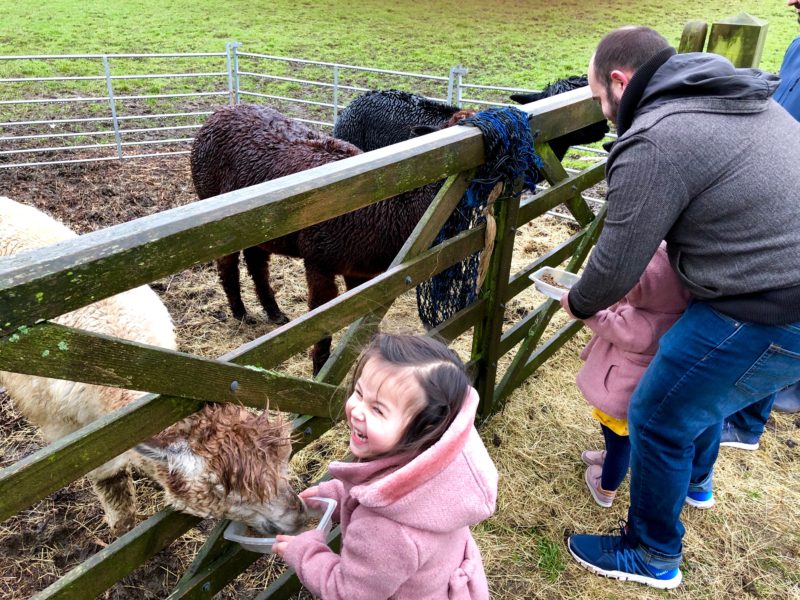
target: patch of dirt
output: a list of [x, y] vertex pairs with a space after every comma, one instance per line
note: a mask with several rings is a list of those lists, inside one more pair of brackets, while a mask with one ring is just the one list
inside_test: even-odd
[[[33, 205], [68, 225], [80, 234], [111, 226], [195, 201], [196, 197], [192, 184], [187, 156], [133, 160], [5, 169], [0, 170], [0, 193], [20, 202]], [[167, 150], [186, 149], [175, 147]]]

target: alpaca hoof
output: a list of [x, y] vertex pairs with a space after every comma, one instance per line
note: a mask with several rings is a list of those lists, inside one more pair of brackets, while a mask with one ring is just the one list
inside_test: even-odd
[[109, 530], [113, 537], [118, 537], [130, 531], [136, 524], [136, 519], [132, 516], [124, 517], [117, 520], [113, 523], [109, 523]]
[[254, 325], [259, 321], [255, 317], [246, 312], [239, 313], [234, 311], [233, 315], [236, 320], [244, 324], [249, 325]]
[[291, 320], [285, 314], [281, 312], [276, 315], [268, 315], [268, 321], [277, 325], [282, 325], [287, 323]]

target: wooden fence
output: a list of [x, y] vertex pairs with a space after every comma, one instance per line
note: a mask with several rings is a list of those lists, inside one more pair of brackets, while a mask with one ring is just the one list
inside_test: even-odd
[[[198, 409], [205, 402], [236, 402], [261, 409], [266, 394], [272, 408], [296, 414], [292, 425], [302, 433], [298, 449], [331, 427], [329, 417], [345, 400], [341, 384], [361, 349], [397, 296], [484, 247], [485, 224], [429, 247], [469, 184], [473, 170], [484, 162], [482, 134], [475, 128], [455, 127], [397, 145], [112, 227], [0, 262], [0, 370], [143, 390], [150, 394], [0, 471], [0, 519], [9, 517]], [[51, 323], [47, 319], [237, 250], [281, 236], [439, 179], [447, 180], [387, 272], [216, 360], [141, 345]], [[559, 305], [548, 299], [503, 332], [506, 303], [532, 284], [528, 276], [541, 266], [556, 266], [566, 261], [571, 272], [580, 268], [601, 230], [604, 212], [595, 217], [580, 193], [604, 178], [604, 160], [572, 176], [567, 174], [546, 141], [603, 118], [587, 87], [525, 106], [550, 187], [521, 203], [519, 182], [507, 187], [495, 203], [496, 235], [488, 275], [476, 301], [431, 332], [450, 340], [473, 329], [471, 367], [481, 399], [478, 418], [482, 421], [500, 408], [510, 393], [582, 327], [574, 320], [543, 341], [544, 333]], [[101, 593], [195, 525], [200, 519], [166, 509], [148, 519], [38, 594], [37, 598], [89, 598]], [[169, 598], [209, 598], [260, 556], [222, 539], [225, 522], [219, 523]], [[510, 271], [516, 229], [563, 203], [581, 226], [576, 234], [515, 274]], [[343, 327], [349, 327], [315, 380], [293, 377], [275, 370], [276, 365]], [[287, 599], [300, 585], [289, 570], [258, 597]], [[500, 370], [501, 357], [514, 351], [509, 367]], [[68, 351], [43, 353], [59, 344]]]

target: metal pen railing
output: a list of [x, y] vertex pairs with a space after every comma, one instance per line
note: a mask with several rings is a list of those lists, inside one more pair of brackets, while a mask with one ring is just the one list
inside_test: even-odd
[[[188, 154], [193, 137], [176, 135], [177, 131], [189, 134], [200, 127], [207, 116], [224, 104], [234, 105], [244, 101], [267, 101], [292, 118], [322, 128], [332, 128], [339, 114], [355, 96], [372, 89], [398, 88], [461, 107], [513, 106], [507, 94], [533, 92], [525, 88], [467, 83], [463, 80], [469, 71], [461, 65], [450, 68], [446, 76], [240, 51], [240, 43], [230, 41], [222, 52], [126, 54], [89, 54], [0, 56], [0, 68], [14, 61], [23, 62], [32, 72], [74, 61], [98, 62], [99, 75], [34, 73], [31, 77], [9, 76], [0, 78], [0, 83], [7, 83], [0, 98], [0, 169]], [[175, 64], [203, 67], [189, 71], [177, 69], [154, 73], [147, 62], [168, 60]], [[606, 154], [602, 149], [580, 147], [581, 153]], [[154, 152], [139, 152], [143, 147], [160, 147]]]

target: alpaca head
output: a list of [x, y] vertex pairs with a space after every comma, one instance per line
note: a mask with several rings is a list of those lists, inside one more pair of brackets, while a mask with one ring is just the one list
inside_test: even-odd
[[308, 518], [306, 505], [292, 490], [287, 477], [287, 469], [291, 446], [288, 424], [278, 417], [270, 421], [266, 412], [256, 415], [239, 406], [227, 404], [207, 406], [135, 449], [147, 460], [144, 466], [163, 486], [168, 502], [177, 510], [202, 517], [225, 518], [242, 522], [261, 534], [294, 533], [304, 525]]

